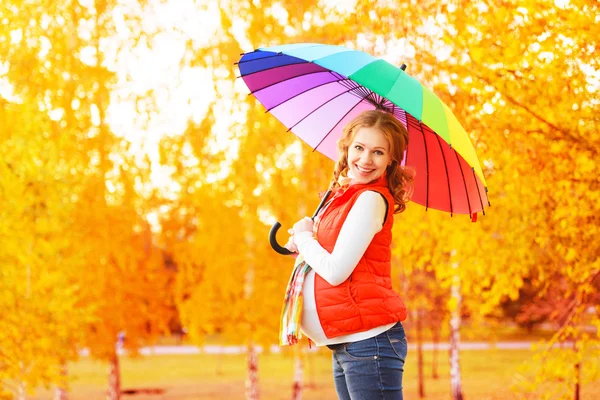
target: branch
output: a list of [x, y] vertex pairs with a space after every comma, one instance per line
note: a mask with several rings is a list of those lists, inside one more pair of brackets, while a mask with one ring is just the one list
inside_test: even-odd
[[[576, 295], [571, 303], [567, 308], [568, 314], [558, 332], [552, 337], [544, 351], [542, 357], [542, 361], [545, 360], [549, 352], [552, 348], [556, 342], [556, 339], [560, 338], [561, 336], [570, 325], [575, 315], [579, 305], [583, 303], [582, 298]], [[586, 283], [594, 284], [597, 279], [600, 278], [600, 270], [598, 270], [586, 280], [585, 284]]]
[[[575, 137], [569, 130], [559, 127], [534, 111], [531, 107], [522, 103], [507, 93], [500, 90], [491, 80], [476, 73], [475, 76], [487, 84], [493, 87], [512, 104], [524, 110], [536, 119], [554, 130], [562, 133], [566, 137], [582, 146], [586, 150], [595, 156], [598, 155], [598, 150], [596, 146], [591, 146], [580, 138]], [[556, 140], [560, 140], [560, 137], [553, 136], [551, 139]]]

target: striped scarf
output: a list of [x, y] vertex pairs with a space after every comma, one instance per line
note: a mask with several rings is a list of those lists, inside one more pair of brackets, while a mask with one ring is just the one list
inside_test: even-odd
[[300, 328], [301, 315], [303, 306], [303, 298], [302, 291], [304, 280], [311, 267], [304, 261], [302, 256], [297, 256], [295, 263], [294, 268], [287, 286], [286, 293], [283, 305], [281, 317], [279, 337], [281, 345], [291, 345], [297, 343], [301, 337]]

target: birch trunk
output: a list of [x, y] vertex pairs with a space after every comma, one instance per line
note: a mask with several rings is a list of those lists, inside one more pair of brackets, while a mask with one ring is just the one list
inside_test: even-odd
[[115, 351], [113, 355], [109, 365], [109, 375], [108, 377], [109, 381], [107, 395], [107, 400], [119, 400], [121, 387], [120, 378], [119, 361], [118, 356]]
[[17, 387], [17, 400], [26, 400], [27, 398], [26, 388], [26, 384], [24, 381], [20, 381]]
[[54, 400], [67, 400], [68, 398], [68, 392], [66, 388], [67, 384], [67, 378], [68, 372], [67, 365], [66, 363], [61, 366], [60, 376], [61, 374], [61, 382], [60, 386], [56, 388], [54, 398]]
[[303, 380], [303, 365], [302, 360], [300, 355], [297, 350], [294, 359], [294, 379], [292, 391], [292, 400], [302, 400]]
[[26, 400], [27, 398], [27, 385], [25, 376], [26, 378], [28, 372], [27, 369], [22, 361], [19, 362], [19, 367], [22, 378], [17, 382], [17, 386], [16, 395], [17, 400]]
[[[452, 393], [452, 400], [462, 400], [464, 399], [461, 386], [461, 377], [459, 357], [460, 339], [460, 333], [461, 317], [460, 312], [461, 306], [460, 279], [458, 275], [455, 275], [451, 290], [451, 295], [454, 301], [455, 307], [452, 311], [452, 314], [450, 322], [451, 333], [450, 338], [450, 369]], [[453, 266], [456, 268], [457, 264]]]
[[256, 352], [255, 347], [252, 343], [248, 345], [248, 372], [246, 384], [246, 400], [259, 400], [258, 374], [258, 358]]

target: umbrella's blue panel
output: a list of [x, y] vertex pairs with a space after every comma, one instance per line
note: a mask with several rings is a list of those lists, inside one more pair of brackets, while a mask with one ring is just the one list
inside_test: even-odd
[[295, 57], [288, 56], [283, 54], [281, 54], [270, 57], [261, 58], [247, 62], [240, 62], [239, 65], [240, 72], [242, 76], [265, 70], [283, 66], [287, 65], [296, 64], [306, 63], [306, 61]]
[[346, 77], [354, 73], [370, 63], [377, 61], [376, 58], [366, 53], [358, 51], [347, 51], [334, 54], [315, 61], [315, 63], [340, 74]]
[[277, 53], [270, 52], [257, 50], [258, 51], [255, 51], [243, 54], [239, 62], [240, 63], [242, 63], [261, 58], [275, 56]]

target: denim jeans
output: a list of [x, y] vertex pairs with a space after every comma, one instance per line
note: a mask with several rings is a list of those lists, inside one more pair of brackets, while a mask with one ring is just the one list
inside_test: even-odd
[[333, 351], [333, 375], [338, 398], [344, 400], [366, 400], [385, 399], [402, 400], [402, 382], [403, 370], [407, 352], [407, 342], [403, 326], [399, 321], [394, 327], [374, 337], [360, 341], [327, 346]]

